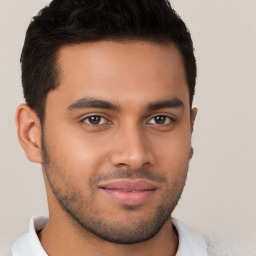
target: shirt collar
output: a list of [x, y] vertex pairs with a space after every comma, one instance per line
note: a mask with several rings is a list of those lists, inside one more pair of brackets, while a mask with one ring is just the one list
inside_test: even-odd
[[176, 229], [178, 233], [179, 241], [178, 252], [177, 250], [176, 256], [208, 256], [206, 238], [202, 235], [194, 231], [189, 228], [184, 224], [176, 219], [172, 218], [172, 222]]
[[[17, 240], [14, 245], [12, 249], [12, 255], [15, 256], [17, 255], [22, 256], [47, 256], [47, 255], [41, 244], [37, 234], [37, 232], [43, 229], [46, 225], [48, 221], [48, 217], [44, 216], [39, 216], [37, 217], [32, 217], [30, 221], [28, 233]], [[178, 250], [175, 256], [208, 256], [207, 249], [206, 240], [204, 236], [194, 231], [189, 228], [184, 224], [176, 219], [172, 218], [172, 222], [176, 229], [178, 234], [179, 242]]]

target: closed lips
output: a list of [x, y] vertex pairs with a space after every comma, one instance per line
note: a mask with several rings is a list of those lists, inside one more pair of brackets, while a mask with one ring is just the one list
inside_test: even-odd
[[116, 181], [109, 182], [106, 184], [100, 184], [99, 187], [103, 193], [105, 195], [113, 201], [117, 202], [118, 204], [134, 206], [139, 205], [145, 204], [149, 199], [153, 197], [157, 190], [157, 186], [154, 184], [148, 181], [144, 180], [114, 180]]
[[103, 184], [99, 184], [99, 188], [103, 189], [120, 191], [127, 192], [134, 192], [149, 191], [156, 190], [157, 188], [157, 186], [151, 182], [144, 180], [117, 180]]

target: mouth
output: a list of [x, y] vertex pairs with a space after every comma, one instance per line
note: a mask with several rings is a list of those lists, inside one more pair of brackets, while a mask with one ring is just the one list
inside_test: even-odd
[[158, 188], [157, 187], [156, 185], [149, 181], [145, 180], [116, 180], [103, 184], [99, 184], [99, 188], [106, 196], [115, 201], [122, 204], [133, 206], [140, 205], [144, 203], [150, 199], [156, 192]]

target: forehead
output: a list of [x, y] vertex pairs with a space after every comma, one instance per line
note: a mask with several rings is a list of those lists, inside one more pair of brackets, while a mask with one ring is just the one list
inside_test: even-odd
[[186, 104], [189, 100], [188, 89], [182, 57], [179, 51], [174, 44], [163, 44], [141, 41], [129, 41], [125, 42], [105, 41], [64, 46], [59, 53], [58, 63], [60, 75], [60, 86], [52, 92], [61, 93], [64, 100], [68, 102], [76, 100], [82, 97], [101, 98], [112, 101], [120, 102], [124, 103], [147, 100], [152, 101], [162, 99], [165, 97], [174, 97], [181, 98]]

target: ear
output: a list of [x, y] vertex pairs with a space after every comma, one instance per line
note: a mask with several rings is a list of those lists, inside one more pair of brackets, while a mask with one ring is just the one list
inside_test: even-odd
[[41, 152], [41, 126], [40, 121], [36, 114], [35, 113], [29, 106], [25, 104], [21, 104], [17, 109], [15, 118], [17, 130], [19, 141], [26, 154], [28, 159], [33, 162], [38, 163], [42, 163]]
[[194, 123], [197, 115], [198, 109], [197, 108], [193, 108], [192, 110], [191, 108], [191, 116], [190, 114], [191, 122], [191, 134], [193, 132], [194, 128]]

